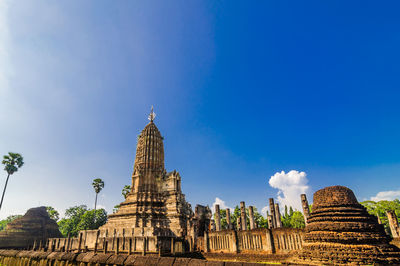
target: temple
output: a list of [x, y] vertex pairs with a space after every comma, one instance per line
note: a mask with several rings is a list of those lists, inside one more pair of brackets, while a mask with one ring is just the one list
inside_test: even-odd
[[190, 204], [186, 202], [185, 197], [181, 190], [181, 178], [179, 173], [175, 170], [168, 173], [165, 168], [164, 163], [164, 150], [163, 137], [154, 122], [155, 114], [152, 108], [149, 118], [150, 122], [144, 128], [138, 138], [135, 161], [133, 169], [131, 191], [126, 198], [116, 213], [109, 215], [107, 223], [99, 229], [104, 230], [104, 229], [120, 231], [127, 230], [132, 231], [132, 235], [143, 236], [174, 236], [181, 237], [187, 235], [189, 221], [193, 216], [193, 212]]
[[[224, 210], [216, 203], [214, 216], [208, 206], [196, 205], [193, 212], [181, 189], [181, 176], [177, 171], [167, 172], [165, 168], [163, 137], [154, 122], [155, 114], [152, 107], [148, 123], [138, 136], [135, 158], [131, 182], [131, 190], [116, 212], [110, 215], [106, 224], [96, 230], [84, 230], [79, 232], [78, 236], [62, 238], [55, 222], [49, 218], [44, 207], [29, 210], [25, 216], [9, 224], [4, 232], [0, 232], [0, 264], [11, 265], [20, 265], [22, 261], [49, 263], [60, 261], [82, 265], [206, 265], [205, 258], [211, 265], [222, 265], [226, 262], [240, 261], [237, 265], [246, 265], [245, 262], [276, 263], [294, 263], [304, 265], [391, 264], [400, 265], [400, 229], [396, 213], [388, 209], [387, 214], [391, 235], [386, 234], [383, 225], [360, 204], [351, 189], [341, 186], [327, 187], [315, 192], [311, 209], [305, 194], [299, 195], [303, 209], [305, 228], [292, 228], [287, 226], [282, 218], [279, 206], [273, 198], [269, 198], [268, 226], [257, 224], [256, 209], [242, 201], [238, 210], [231, 215], [229, 207]], [[29, 252], [16, 250], [32, 248]], [[220, 264], [211, 264], [214, 260], [219, 260]], [[11, 248], [15, 250], [1, 250], [1, 248]]]

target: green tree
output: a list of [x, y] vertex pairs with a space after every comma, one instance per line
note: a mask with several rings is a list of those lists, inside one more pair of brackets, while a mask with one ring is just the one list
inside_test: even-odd
[[9, 152], [8, 155], [4, 155], [3, 158], [2, 164], [6, 165], [4, 169], [7, 173], [7, 177], [2, 196], [0, 204], [0, 209], [1, 209], [3, 202], [4, 197], [8, 182], [10, 175], [11, 175], [18, 171], [18, 169], [22, 167], [24, 163], [23, 158], [19, 153], [15, 153]]
[[305, 226], [305, 222], [303, 214], [299, 211], [293, 211], [293, 209], [290, 205], [288, 212], [288, 208], [285, 204], [285, 210], [283, 215], [281, 215], [281, 219], [282, 225], [283, 227], [292, 228], [304, 228]]
[[101, 226], [105, 224], [107, 220], [107, 212], [103, 209], [93, 210], [89, 210], [86, 205], [81, 205], [79, 206], [75, 206], [70, 208], [66, 210], [65, 214], [65, 218], [61, 219], [58, 223], [60, 231], [64, 236], [68, 236], [69, 233], [71, 237], [72, 236], [77, 236], [80, 230], [92, 230], [97, 229]]
[[[131, 186], [129, 185], [125, 185], [123, 188], [121, 193], [124, 198], [125, 200], [126, 198], [131, 191]], [[113, 209], [113, 213], [115, 213], [119, 210], [120, 206], [120, 204], [116, 205], [115, 205]]]
[[127, 196], [131, 190], [131, 186], [129, 185], [125, 185], [122, 190], [122, 195], [124, 198], [125, 200], [127, 197]]
[[96, 178], [95, 180], [94, 178], [92, 185], [94, 189], [96, 194], [95, 199], [95, 203], [94, 210], [96, 210], [97, 204], [97, 197], [100, 192], [104, 187], [104, 181], [102, 179], [98, 178]]
[[89, 210], [85, 212], [82, 216], [80, 221], [77, 226], [77, 231], [84, 230], [92, 230], [97, 229], [101, 226], [105, 224], [107, 220], [107, 214], [105, 210], [103, 209], [100, 209], [96, 210]]
[[290, 227], [293, 228], [305, 228], [305, 220], [303, 214], [299, 211], [294, 211], [291, 218], [290, 223]]
[[[253, 213], [255, 221], [259, 227], [267, 228], [268, 224], [267, 219], [266, 219], [258, 212], [256, 207], [253, 207]], [[234, 210], [231, 214], [231, 223], [236, 225], [237, 228], [237, 218], [241, 216], [241, 212], [239, 206], [236, 206]], [[220, 209], [221, 224], [221, 228], [224, 229], [228, 229], [227, 227], [226, 214], [226, 209]], [[248, 208], [246, 208], [246, 218], [248, 222], [249, 220], [249, 215]], [[248, 230], [250, 228], [249, 221], [247, 225]], [[215, 218], [215, 213], [214, 215], [214, 220]]]
[[379, 217], [380, 220], [384, 227], [386, 232], [390, 235], [391, 235], [391, 233], [389, 223], [386, 214], [387, 211], [391, 210], [395, 211], [395, 213], [398, 219], [400, 218], [400, 203], [399, 199], [394, 199], [396, 200], [390, 201], [384, 200], [376, 202], [374, 201], [366, 201], [360, 202], [367, 210], [369, 214]]
[[54, 209], [54, 208], [50, 206], [46, 206], [47, 213], [48, 213], [50, 218], [57, 222], [59, 219], [59, 215], [58, 211]]
[[11, 215], [9, 216], [5, 219], [0, 221], [0, 231], [4, 230], [6, 228], [7, 224], [23, 216], [21, 215]]

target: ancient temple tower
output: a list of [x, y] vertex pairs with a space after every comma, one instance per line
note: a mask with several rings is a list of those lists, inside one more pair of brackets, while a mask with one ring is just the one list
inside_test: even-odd
[[132, 231], [134, 235], [161, 235], [183, 236], [187, 234], [188, 228], [187, 229], [188, 222], [193, 215], [190, 204], [186, 202], [184, 194], [181, 191], [181, 177], [177, 171], [167, 173], [164, 166], [164, 154], [163, 137], [154, 122], [155, 114], [152, 110], [149, 116], [150, 123], [148, 123], [139, 135], [138, 140], [134, 165], [131, 190], [125, 201], [120, 204], [120, 208], [116, 213], [109, 215], [108, 222], [100, 229], [114, 230], [128, 232]]

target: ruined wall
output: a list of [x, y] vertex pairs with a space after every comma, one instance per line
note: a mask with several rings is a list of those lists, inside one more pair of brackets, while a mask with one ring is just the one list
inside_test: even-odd
[[[85, 231], [81, 231], [79, 236], [74, 238], [51, 238], [42, 246], [53, 251], [80, 251], [84, 250], [102, 252], [126, 253], [129, 254], [137, 253], [144, 254], [150, 253], [157, 254], [178, 254], [187, 252], [190, 248], [188, 243], [184, 238], [180, 238], [165, 236], [130, 236], [114, 234], [111, 237], [107, 232], [96, 230], [89, 230]], [[37, 243], [36, 248], [40, 248]]]
[[[268, 254], [275, 253], [289, 253], [289, 252], [301, 249], [303, 240], [304, 230], [300, 229], [286, 228], [276, 228], [274, 229], [258, 228], [251, 230], [242, 230], [238, 231], [232, 230], [225, 230], [209, 232], [204, 238], [197, 238], [197, 244], [198, 250], [206, 252], [213, 252], [236, 253], [241, 252], [252, 253], [250, 252], [259, 253], [264, 253]], [[207, 241], [207, 247], [206, 245], [203, 241]]]
[[45, 266], [49, 265], [56, 266], [69, 266], [110, 265], [137, 265], [141, 266], [154, 265], [169, 265], [174, 266], [187, 265], [222, 266], [227, 265], [236, 266], [250, 266], [254, 263], [236, 262], [208, 261], [199, 259], [172, 257], [161, 257], [143, 256], [120, 254], [114, 254], [110, 253], [106, 254], [89, 252], [89, 253], [56, 252], [34, 251], [1, 250], [0, 250], [0, 265], [39, 266]]

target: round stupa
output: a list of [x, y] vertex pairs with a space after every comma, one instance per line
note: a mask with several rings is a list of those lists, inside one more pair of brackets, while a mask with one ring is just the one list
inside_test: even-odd
[[378, 223], [377, 218], [371, 215], [367, 212], [366, 208], [359, 204], [353, 192], [349, 188], [341, 186], [332, 186], [320, 190], [314, 193], [312, 211], [307, 221], [307, 225], [305, 231], [303, 250], [298, 254], [300, 259], [306, 261], [319, 264], [396, 264], [400, 264], [400, 249], [394, 246], [389, 244], [390, 238], [386, 234], [382, 225]]

